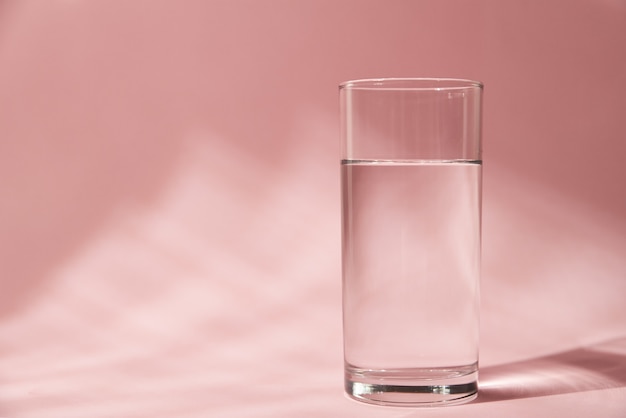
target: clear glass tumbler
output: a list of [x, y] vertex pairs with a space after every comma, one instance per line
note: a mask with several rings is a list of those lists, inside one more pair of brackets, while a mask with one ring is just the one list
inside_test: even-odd
[[464, 403], [477, 397], [479, 325], [479, 296], [481, 209], [481, 110], [482, 83], [457, 79], [369, 79], [344, 82], [340, 86], [341, 137], [343, 313], [345, 389], [349, 397], [366, 402], [385, 405], [430, 406]]

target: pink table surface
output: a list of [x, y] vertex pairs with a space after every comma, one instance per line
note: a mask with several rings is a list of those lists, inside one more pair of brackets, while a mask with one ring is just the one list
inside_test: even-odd
[[[338, 218], [335, 186], [326, 191], [323, 184], [335, 184], [335, 170], [319, 170], [313, 154], [308, 164], [294, 164], [289, 177], [266, 184], [255, 175], [238, 176], [239, 168], [225, 159], [216, 160], [210, 146], [190, 149], [167, 187], [150, 207], [122, 207], [65, 262], [56, 266], [45, 283], [14, 314], [4, 316], [0, 324], [0, 416], [9, 417], [300, 417], [530, 416], [621, 417], [626, 411], [626, 328], [624, 303], [626, 262], [619, 237], [584, 223], [584, 218], [543, 207], [539, 196], [523, 207], [511, 196], [485, 197], [485, 254], [490, 258], [483, 279], [481, 394], [475, 403], [443, 409], [418, 410], [365, 406], [347, 399], [342, 392], [342, 364]], [[551, 230], [523, 238], [532, 241], [532, 263], [502, 279], [494, 228], [514, 236], [540, 219], [550, 219]], [[264, 186], [265, 194], [251, 201], [250, 192]], [[222, 192], [224, 178], [231, 179], [227, 192]], [[569, 241], [558, 244], [558, 240], [569, 230]], [[596, 245], [601, 235], [606, 246]], [[252, 204], [256, 215], [248, 216]], [[223, 147], [221, 157], [231, 151]]]
[[[132, 1], [0, 0], [0, 418], [209, 417], [626, 417], [626, 171], [623, 161], [626, 150], [626, 3], [622, 0], [524, 1], [284, 0]], [[440, 409], [383, 408], [353, 402], [343, 395], [337, 83], [348, 79], [380, 76], [447, 76], [479, 79], [485, 83], [483, 246], [480, 395], [472, 404]]]

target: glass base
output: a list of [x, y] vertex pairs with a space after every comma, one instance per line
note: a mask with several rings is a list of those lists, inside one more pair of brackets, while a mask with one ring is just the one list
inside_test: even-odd
[[422, 406], [429, 407], [455, 405], [464, 403], [474, 400], [477, 396], [478, 387], [477, 382], [478, 373], [477, 364], [467, 366], [440, 368], [420, 368], [376, 370], [362, 369], [346, 366], [345, 388], [347, 395], [356, 400], [377, 405], [398, 406]]

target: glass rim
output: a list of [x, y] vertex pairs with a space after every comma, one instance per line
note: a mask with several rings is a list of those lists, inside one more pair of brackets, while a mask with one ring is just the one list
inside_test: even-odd
[[353, 90], [407, 90], [434, 91], [466, 89], [483, 89], [483, 83], [481, 82], [468, 79], [456, 78], [414, 78], [409, 77], [405, 78], [368, 78], [344, 81], [338, 85], [340, 90], [348, 89]]

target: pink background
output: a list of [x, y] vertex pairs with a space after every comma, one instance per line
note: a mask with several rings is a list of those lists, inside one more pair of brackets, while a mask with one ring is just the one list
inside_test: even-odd
[[[622, 417], [626, 415], [626, 131], [626, 2], [622, 0], [527, 1], [399, 0], [151, 0], [1, 0], [0, 13], [0, 417], [485, 417]], [[338, 106], [337, 83], [349, 79], [384, 76], [463, 77], [484, 81], [484, 230], [482, 295], [481, 392], [476, 403], [445, 409], [420, 411], [366, 406], [347, 400], [342, 393]]]

